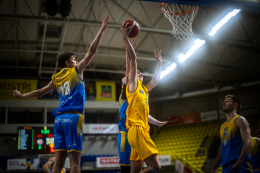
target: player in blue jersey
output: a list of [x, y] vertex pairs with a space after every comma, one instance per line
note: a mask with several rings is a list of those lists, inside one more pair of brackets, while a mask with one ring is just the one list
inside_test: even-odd
[[236, 96], [232, 95], [227, 95], [222, 105], [223, 105], [222, 112], [226, 113], [227, 121], [222, 124], [220, 131], [221, 145], [221, 149], [218, 154], [215, 162], [212, 169], [211, 173], [214, 173], [220, 164], [221, 162], [223, 169], [223, 173], [236, 172], [243, 173], [247, 173], [252, 172], [251, 163], [251, 159], [249, 153], [251, 146], [249, 127], [247, 120], [242, 116], [238, 115], [241, 105], [241, 101]]
[[[131, 171], [131, 163], [130, 161], [131, 147], [128, 141], [127, 135], [126, 122], [126, 112], [128, 105], [126, 94], [126, 86], [128, 82], [127, 78], [128, 76], [130, 65], [129, 61], [127, 57], [127, 52], [126, 54], [126, 71], [125, 76], [122, 80], [122, 90], [119, 98], [119, 102], [120, 110], [119, 108], [120, 120], [118, 124], [119, 132], [119, 133], [117, 141], [117, 144], [119, 156], [119, 164], [121, 168], [121, 173], [130, 173]], [[148, 119], [149, 123], [156, 125], [159, 127], [163, 126], [163, 125], [167, 124], [167, 121], [163, 122], [161, 122], [153, 118], [152, 116], [148, 115]], [[136, 44], [135, 42], [132, 46], [134, 47]], [[124, 44], [121, 45], [125, 48]]]
[[14, 97], [19, 98], [35, 98], [40, 97], [51, 91], [56, 90], [59, 96], [60, 102], [60, 106], [52, 112], [55, 118], [54, 131], [54, 142], [55, 158], [55, 162], [53, 166], [52, 172], [56, 173], [60, 173], [64, 165], [64, 162], [66, 158], [67, 152], [69, 153], [70, 165], [71, 169], [69, 171], [73, 173], [80, 172], [80, 161], [82, 150], [83, 135], [82, 134], [83, 118], [82, 114], [83, 114], [85, 99], [85, 91], [83, 73], [84, 70], [88, 65], [92, 59], [98, 48], [104, 31], [106, 28], [109, 21], [109, 15], [107, 15], [100, 29], [92, 43], [85, 57], [78, 63], [74, 54], [70, 52], [65, 52], [59, 56], [58, 62], [62, 69], [61, 71], [57, 73], [52, 76], [52, 81], [46, 86], [38, 90], [28, 93], [21, 94], [19, 91], [15, 90], [12, 91]]

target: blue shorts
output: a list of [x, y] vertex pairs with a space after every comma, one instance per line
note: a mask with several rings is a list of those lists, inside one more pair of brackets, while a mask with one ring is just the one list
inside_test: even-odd
[[120, 131], [118, 135], [117, 144], [119, 156], [119, 165], [125, 166], [129, 166], [131, 165], [130, 161], [131, 147], [128, 141], [127, 137], [127, 133], [126, 133], [122, 131]]
[[[252, 173], [252, 166], [250, 161], [244, 161], [242, 164], [241, 171], [240, 169], [239, 173]], [[232, 167], [236, 162], [237, 161], [235, 161], [231, 163], [225, 168], [224, 167], [222, 173], [229, 173]]]
[[70, 113], [66, 113], [68, 114], [63, 114], [59, 115], [55, 118], [54, 131], [54, 151], [65, 151], [69, 152], [73, 151], [77, 152], [82, 153], [83, 133], [82, 126], [83, 128], [83, 119], [82, 114]]

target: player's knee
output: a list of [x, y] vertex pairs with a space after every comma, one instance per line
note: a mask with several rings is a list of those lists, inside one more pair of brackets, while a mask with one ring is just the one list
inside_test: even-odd
[[71, 165], [70, 168], [71, 166], [71, 170], [80, 170], [80, 165]]

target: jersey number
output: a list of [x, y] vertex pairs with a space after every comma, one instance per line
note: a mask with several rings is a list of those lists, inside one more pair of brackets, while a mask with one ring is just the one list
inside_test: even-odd
[[63, 87], [61, 83], [60, 85], [60, 89], [62, 92], [62, 96], [69, 95], [70, 93], [70, 86], [68, 81], [64, 83], [64, 85]]
[[145, 98], [145, 104], [148, 105], [148, 100], [149, 99]]

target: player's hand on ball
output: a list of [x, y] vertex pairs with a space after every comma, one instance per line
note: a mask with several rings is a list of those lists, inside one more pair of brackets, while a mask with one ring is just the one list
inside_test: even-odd
[[21, 94], [18, 90], [12, 90], [13, 97], [20, 98]]
[[[133, 47], [135, 47], [137, 43], [132, 44], [132, 41], [129, 42], [131, 43]], [[124, 48], [125, 49], [126, 49], [124, 44], [122, 42], [121, 44]]]
[[110, 17], [108, 13], [105, 19], [104, 19], [102, 23], [101, 29], [103, 32], [106, 28], [109, 21], [109, 17]]
[[154, 55], [157, 62], [161, 63], [162, 62], [161, 53], [163, 51], [160, 50], [159, 52], [158, 48], [156, 52], [154, 49]]
[[130, 25], [129, 27], [129, 23], [123, 23], [121, 26], [120, 31], [121, 29], [121, 33], [120, 33], [123, 38], [127, 38], [128, 36], [128, 32], [131, 27]]
[[160, 122], [156, 125], [159, 127], [160, 127], [167, 124], [167, 121], [163, 121], [165, 122]]

